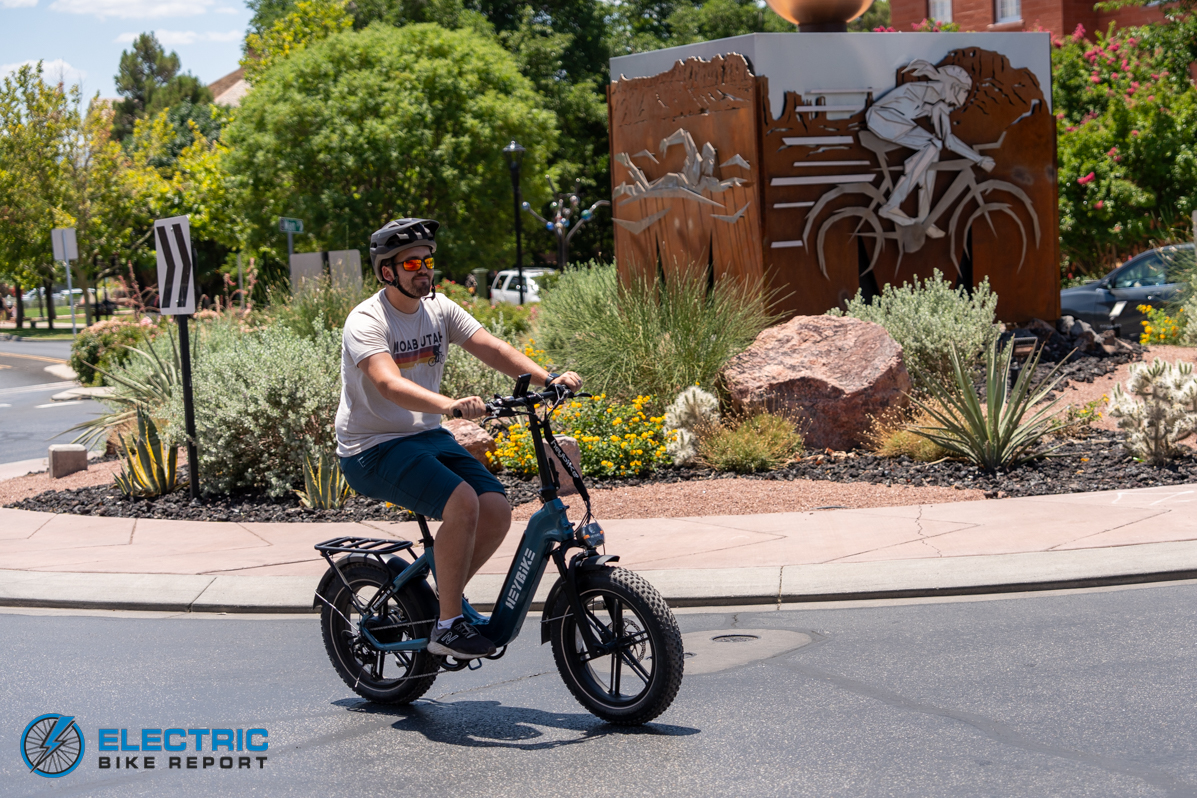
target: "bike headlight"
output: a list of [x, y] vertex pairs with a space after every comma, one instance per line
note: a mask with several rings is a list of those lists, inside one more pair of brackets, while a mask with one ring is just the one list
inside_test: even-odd
[[596, 548], [603, 545], [605, 541], [604, 535], [600, 525], [596, 522], [592, 522], [578, 529], [577, 536], [579, 540], [591, 548]]

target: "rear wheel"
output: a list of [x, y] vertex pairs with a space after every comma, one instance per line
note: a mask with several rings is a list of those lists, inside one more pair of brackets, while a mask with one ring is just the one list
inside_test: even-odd
[[[378, 703], [403, 704], [416, 700], [428, 690], [434, 682], [438, 667], [435, 658], [426, 651], [381, 652], [373, 648], [358, 631], [361, 619], [347, 588], [339, 578], [334, 578], [323, 595], [328, 603], [321, 602], [321, 627], [326, 650], [335, 669], [348, 686], [364, 698]], [[410, 585], [385, 603], [368, 627], [378, 642], [389, 643], [425, 637], [437, 616], [435, 600], [424, 582]], [[364, 607], [391, 579], [391, 575], [382, 565], [367, 561], [358, 561], [339, 566], [359, 603]]]
[[683, 642], [676, 621], [664, 600], [651, 585], [636, 574], [616, 567], [583, 572], [578, 577], [578, 588], [585, 619], [603, 649], [588, 652], [581, 628], [564, 593], [560, 593], [549, 617], [561, 619], [552, 624], [550, 638], [556, 664], [569, 690], [584, 707], [600, 718], [619, 725], [639, 725], [656, 718], [670, 706], [680, 687], [684, 668]]

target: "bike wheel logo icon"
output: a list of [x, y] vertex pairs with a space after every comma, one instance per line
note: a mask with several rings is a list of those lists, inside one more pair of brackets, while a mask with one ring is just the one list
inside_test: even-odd
[[35, 718], [26, 728], [21, 738], [21, 750], [24, 761], [30, 771], [44, 777], [55, 778], [68, 774], [78, 766], [84, 752], [84, 739], [81, 731], [73, 716], [50, 713]]

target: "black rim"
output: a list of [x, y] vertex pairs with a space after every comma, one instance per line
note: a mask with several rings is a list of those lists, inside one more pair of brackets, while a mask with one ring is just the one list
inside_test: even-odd
[[656, 673], [656, 645], [644, 620], [636, 610], [616, 594], [603, 591], [593, 591], [582, 594], [581, 598], [586, 620], [601, 645], [599, 650], [588, 652], [580, 630], [571, 615], [565, 637], [571, 647], [566, 653], [573, 670], [588, 694], [610, 706], [622, 707], [636, 704], [648, 693]]
[[[335, 612], [331, 613], [333, 638], [342, 662], [350, 673], [373, 689], [388, 690], [401, 686], [406, 678], [413, 674], [416, 662], [416, 652], [383, 652], [375, 650], [354, 630], [362, 622], [356, 606], [367, 606], [380, 590], [380, 585], [367, 579], [357, 579], [350, 582], [358, 602], [351, 602], [345, 590], [341, 591], [336, 607], [351, 621], [352, 627]], [[396, 598], [392, 597], [383, 604], [368, 627], [375, 638], [382, 642], [395, 642], [413, 637], [414, 627], [406, 625], [412, 620]]]

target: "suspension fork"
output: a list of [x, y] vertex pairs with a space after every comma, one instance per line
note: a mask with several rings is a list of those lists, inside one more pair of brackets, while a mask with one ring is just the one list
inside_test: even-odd
[[562, 577], [567, 598], [588, 651], [601, 649], [603, 643], [597, 639], [587, 614], [583, 608], [577, 588], [577, 567], [581, 557], [576, 555], [567, 565], [565, 561], [565, 552], [568, 546], [563, 544], [555, 548], [552, 553], [553, 559]]

